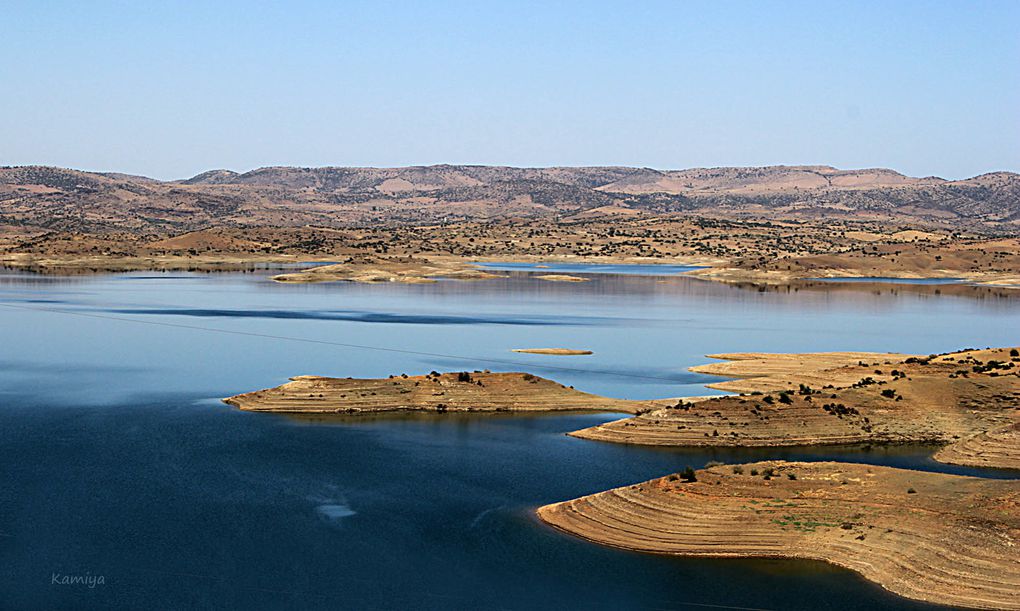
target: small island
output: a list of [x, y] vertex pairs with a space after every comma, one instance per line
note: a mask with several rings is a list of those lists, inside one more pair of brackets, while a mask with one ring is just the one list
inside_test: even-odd
[[562, 356], [589, 355], [593, 355], [593, 351], [589, 350], [584, 350], [557, 348], [531, 348], [529, 349], [513, 349], [512, 352], [519, 353]]
[[582, 392], [547, 379], [527, 373], [495, 373], [487, 371], [473, 371], [408, 376], [404, 374], [377, 379], [336, 378], [315, 376], [296, 376], [290, 382], [274, 388], [246, 393], [227, 398], [222, 401], [243, 410], [286, 413], [321, 414], [329, 413], [352, 414], [417, 411], [424, 412], [474, 412], [609, 411], [634, 413], [652, 406], [649, 402], [614, 399]]

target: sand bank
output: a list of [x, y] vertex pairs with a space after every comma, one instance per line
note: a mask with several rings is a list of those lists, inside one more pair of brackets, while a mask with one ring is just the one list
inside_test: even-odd
[[529, 349], [513, 349], [510, 351], [517, 353], [566, 356], [573, 355], [590, 355], [594, 352], [590, 350], [582, 350], [558, 348], [531, 348]]
[[545, 274], [535, 276], [535, 278], [547, 281], [560, 282], [586, 282], [591, 279], [571, 275], [561, 274]]

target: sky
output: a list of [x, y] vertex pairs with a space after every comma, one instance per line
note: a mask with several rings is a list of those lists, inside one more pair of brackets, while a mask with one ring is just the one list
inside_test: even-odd
[[844, 168], [887, 167], [912, 175], [962, 178], [997, 170], [1020, 171], [1020, 1], [746, 2], [710, 1], [464, 2], [310, 1], [270, 2], [0, 1], [0, 165], [40, 164], [177, 179], [220, 167], [242, 172], [262, 166], [392, 166], [452, 163], [534, 166], [621, 165], [670, 169], [691, 167], [823, 164]]

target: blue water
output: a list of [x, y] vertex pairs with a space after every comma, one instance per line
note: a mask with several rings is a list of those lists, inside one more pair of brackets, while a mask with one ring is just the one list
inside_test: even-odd
[[[815, 562], [687, 559], [641, 555], [593, 545], [553, 531], [533, 519], [534, 507], [720, 460], [831, 459], [1003, 477], [1015, 474], [950, 467], [930, 461], [931, 447], [661, 450], [585, 441], [564, 434], [620, 415], [456, 415], [346, 419], [299, 418], [239, 412], [217, 398], [278, 384], [297, 374], [368, 376], [482, 368], [532, 371], [591, 392], [635, 398], [704, 394], [710, 378], [685, 371], [713, 351], [885, 350], [927, 353], [969, 346], [1020, 344], [1020, 302], [1009, 291], [940, 295], [925, 288], [760, 291], [679, 277], [593, 273], [589, 283], [549, 283], [515, 271], [502, 279], [417, 285], [282, 285], [268, 281], [268, 273], [146, 273], [66, 278], [0, 273], [0, 607], [22, 609], [235, 607], [258, 608], [692, 608], [701, 604], [770, 609], [869, 609], [932, 608], [894, 597], [846, 571]], [[552, 357], [508, 352], [526, 346], [594, 349], [592, 357]], [[87, 574], [105, 578], [97, 587], [51, 585], [52, 574]]]

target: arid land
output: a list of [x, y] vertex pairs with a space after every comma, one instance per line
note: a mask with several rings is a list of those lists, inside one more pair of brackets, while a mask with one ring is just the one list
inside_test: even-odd
[[605, 545], [651, 553], [723, 557], [782, 557], [821, 560], [853, 570], [893, 592], [914, 599], [954, 606], [987, 609], [1020, 609], [1020, 551], [1020, 481], [986, 479], [846, 463], [769, 461], [742, 465], [722, 465], [657, 479], [538, 508], [538, 517], [561, 531]]
[[411, 168], [267, 168], [243, 174], [215, 170], [183, 181], [164, 182], [138, 177], [39, 167], [0, 168], [0, 265], [56, 273], [155, 269], [218, 270], [265, 264], [328, 260], [340, 266], [305, 276], [282, 274], [282, 281], [421, 281], [440, 274], [464, 278], [484, 277], [468, 265], [474, 261], [566, 261], [668, 263], [705, 266], [694, 275], [720, 281], [783, 284], [800, 278], [845, 277], [955, 278], [1005, 287], [1020, 285], [1020, 175], [1002, 172], [960, 181], [908, 177], [889, 170], [841, 170], [820, 166], [729, 168], [664, 171], [635, 168], [503, 168], [476, 166], [434, 166]]
[[614, 399], [585, 393], [544, 378], [525, 373], [494, 373], [485, 371], [409, 375], [404, 374], [378, 379], [333, 378], [316, 376], [299, 376], [280, 386], [229, 397], [223, 401], [242, 410], [284, 413], [317, 414], [362, 414], [417, 411], [438, 413], [461, 412], [615, 411], [633, 413], [654, 406], [651, 402]]
[[[72, 274], [135, 270], [236, 270], [324, 261], [330, 264], [280, 271], [278, 282], [430, 282], [437, 278], [484, 280], [504, 275], [471, 264], [486, 261], [654, 263], [700, 266], [689, 275], [762, 291], [814, 290], [817, 278], [878, 277], [961, 280], [932, 289], [903, 285], [902, 289], [996, 297], [1020, 287], [1020, 175], [1001, 171], [958, 181], [906, 176], [887, 169], [841, 170], [825, 166], [656, 170], [645, 168], [518, 168], [447, 165], [403, 168], [265, 168], [241, 174], [220, 169], [179, 181], [43, 167], [0, 168], [0, 266], [43, 273]], [[570, 434], [590, 440], [660, 446], [781, 446], [835, 444], [933, 443], [941, 446], [934, 459], [961, 465], [1020, 469], [1020, 355], [1014, 347], [930, 355], [847, 353], [791, 355], [729, 354], [693, 370], [733, 378], [713, 386], [738, 394], [720, 397], [629, 401], [599, 397], [527, 373], [455, 372], [366, 380], [300, 376], [284, 385], [224, 399], [241, 410], [311, 415], [579, 410], [618, 411], [629, 416]], [[849, 464], [770, 462], [712, 467], [543, 507], [538, 516], [561, 530], [599, 543], [646, 552], [718, 556], [773, 556], [818, 559], [853, 569], [899, 595], [972, 608], [1020, 609], [1020, 490], [1017, 483]], [[544, 280], [570, 282], [584, 278], [549, 272]]]
[[914, 356], [874, 353], [832, 353], [792, 355], [750, 354], [717, 355], [729, 361], [691, 368], [698, 372], [739, 378], [709, 386], [737, 393], [692, 403], [682, 402], [571, 433], [580, 438], [631, 444], [661, 446], [722, 446], [755, 447], [842, 444], [927, 443], [947, 446], [934, 456], [940, 461], [977, 466], [1020, 469], [1020, 437], [1015, 432], [1020, 422], [1020, 351], [1014, 348], [965, 351], [941, 355]]
[[384, 411], [516, 411], [601, 410], [633, 413], [630, 417], [569, 433], [578, 438], [636, 445], [697, 447], [702, 446], [764, 447], [857, 444], [919, 443], [945, 445], [934, 457], [944, 462], [977, 466], [1020, 469], [1020, 352], [1013, 347], [919, 356], [874, 353], [766, 354], [718, 355], [730, 361], [691, 368], [700, 372], [740, 378], [711, 386], [740, 394], [704, 398], [633, 401], [608, 398], [581, 392], [528, 373], [461, 372], [385, 378], [372, 380], [300, 376], [286, 384], [225, 399], [227, 403], [246, 410], [297, 413], [360, 413]]

